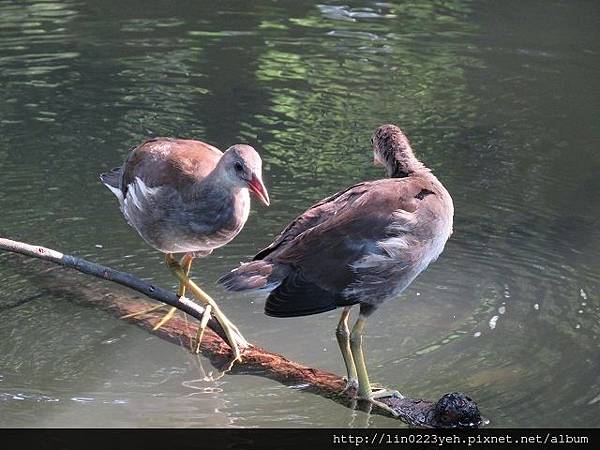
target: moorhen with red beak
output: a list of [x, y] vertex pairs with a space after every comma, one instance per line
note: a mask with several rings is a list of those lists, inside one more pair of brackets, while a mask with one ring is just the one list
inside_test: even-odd
[[[452, 232], [453, 218], [453, 202], [448, 192], [433, 174], [415, 157], [408, 140], [396, 125], [383, 125], [376, 130], [372, 139], [375, 162], [384, 166], [390, 178], [360, 183], [320, 201], [290, 223], [270, 245], [255, 256], [253, 261], [242, 265], [219, 280], [228, 290], [239, 291], [261, 289], [270, 291], [265, 306], [265, 314], [276, 317], [303, 316], [343, 308], [336, 334], [348, 375], [348, 386], [357, 386], [358, 398], [367, 400], [393, 413], [389, 407], [376, 399], [400, 394], [396, 391], [383, 390], [372, 392], [362, 350], [362, 336], [367, 318], [384, 302], [395, 298], [433, 261], [439, 256]], [[351, 332], [347, 324], [351, 305], [360, 305], [359, 316]]]
[[[121, 210], [127, 221], [149, 245], [165, 254], [166, 264], [179, 280], [179, 296], [185, 296], [186, 285], [206, 306], [207, 313], [212, 312], [224, 329], [236, 358], [240, 356], [237, 342], [243, 339], [237, 329], [220, 310], [214, 301], [188, 278], [193, 258], [208, 255], [215, 249], [228, 243], [241, 231], [249, 215], [250, 205], [249, 191], [254, 192], [265, 205], [269, 205], [269, 197], [262, 180], [262, 161], [255, 149], [248, 145], [236, 144], [223, 153], [215, 147], [200, 141], [168, 138], [154, 138], [132, 149], [121, 167], [101, 175], [101, 180], [118, 198]], [[155, 330], [163, 325], [176, 312], [173, 307], [168, 314], [156, 325]], [[176, 253], [185, 253], [179, 263], [172, 255]], [[165, 305], [160, 306], [134, 314], [143, 314]]]

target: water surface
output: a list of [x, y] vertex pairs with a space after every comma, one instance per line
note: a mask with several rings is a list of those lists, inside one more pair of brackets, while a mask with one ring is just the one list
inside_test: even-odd
[[[0, 11], [0, 233], [121, 268], [165, 286], [175, 286], [158, 253], [145, 245], [119, 214], [115, 198], [98, 181], [97, 173], [120, 164], [129, 147], [155, 134], [195, 137], [225, 148], [236, 142], [249, 142], [261, 152], [273, 205], [267, 209], [256, 204], [244, 230], [231, 244], [195, 264], [194, 278], [208, 289], [251, 341], [309, 365], [344, 373], [334, 334], [337, 312], [295, 319], [274, 319], [263, 316], [263, 295], [225, 293], [214, 280], [267, 244], [286, 223], [316, 201], [355, 182], [383, 176], [370, 162], [369, 139], [377, 125], [394, 121], [406, 131], [417, 153], [447, 187], [455, 200], [455, 232], [442, 255], [397, 301], [385, 304], [367, 325], [365, 346], [372, 379], [413, 396], [434, 399], [451, 390], [468, 392], [495, 426], [600, 426], [600, 230], [599, 11], [597, 2], [538, 1], [473, 3], [468, 1], [346, 2], [221, 2], [218, 6], [202, 2], [1, 1]], [[168, 426], [199, 427], [397, 426], [399, 422], [346, 409], [332, 402], [255, 377], [240, 376], [204, 381], [201, 368], [212, 370], [208, 362], [113, 317], [65, 297], [44, 295], [17, 275], [0, 256], [0, 426]]]

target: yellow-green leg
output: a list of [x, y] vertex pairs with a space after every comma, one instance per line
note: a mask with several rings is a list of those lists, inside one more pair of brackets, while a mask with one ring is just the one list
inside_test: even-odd
[[212, 309], [212, 313], [215, 318], [221, 325], [226, 335], [228, 343], [234, 354], [235, 359], [241, 361], [241, 352], [238, 344], [247, 345], [247, 343], [237, 328], [223, 313], [213, 299], [192, 281], [188, 278], [180, 264], [170, 254], [166, 254], [165, 259], [167, 265], [180, 282], [185, 284], [192, 294], [206, 306], [210, 305]]
[[383, 402], [376, 401], [379, 398], [394, 396], [402, 397], [400, 393], [396, 391], [387, 390], [383, 390], [373, 393], [369, 380], [362, 347], [362, 335], [366, 321], [366, 317], [360, 314], [352, 330], [350, 337], [350, 345], [352, 354], [356, 367], [359, 387], [358, 388], [358, 399], [366, 400], [396, 416], [399, 414]]
[[348, 325], [348, 319], [351, 307], [345, 307], [342, 312], [341, 316], [336, 329], [336, 336], [340, 350], [342, 354], [347, 373], [347, 383], [344, 391], [345, 391], [352, 387], [356, 389], [358, 388], [357, 373], [350, 346], [350, 331]]
[[153, 306], [144, 310], [139, 311], [125, 315], [120, 317], [122, 319], [130, 318], [149, 313], [165, 307], [166, 305], [161, 303], [161, 304]]
[[[185, 274], [188, 278], [193, 260], [193, 256], [189, 254], [185, 254], [182, 258], [180, 263], [181, 267]], [[153, 328], [154, 332], [160, 328], [174, 316], [178, 308], [172, 307], [169, 311]], [[186, 284], [180, 281], [178, 290], [177, 294], [179, 298], [185, 296], [186, 288]]]
[[[123, 319], [135, 317], [141, 315], [147, 314], [155, 311], [161, 309], [167, 305], [162, 303], [146, 309], [125, 315], [120, 317]], [[153, 330], [157, 330], [173, 317], [178, 308], [172, 307], [166, 315], [154, 326]], [[186, 254], [182, 259], [181, 265], [187, 276], [188, 276], [190, 271], [193, 259], [194, 258]], [[185, 283], [180, 283], [177, 295], [182, 298], [185, 294]]]
[[212, 307], [209, 303], [206, 307], [199, 325], [196, 336], [196, 341], [193, 352], [197, 354], [201, 351], [200, 350], [201, 344], [204, 332], [211, 314]]

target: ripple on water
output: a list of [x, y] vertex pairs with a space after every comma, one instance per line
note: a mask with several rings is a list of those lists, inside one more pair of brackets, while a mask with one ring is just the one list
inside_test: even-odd
[[[372, 379], [425, 398], [460, 389], [475, 397], [495, 425], [554, 425], [559, 415], [570, 425], [598, 425], [600, 301], [596, 156], [593, 152], [597, 113], [582, 96], [594, 89], [595, 59], [589, 57], [594, 32], [581, 4], [564, 14], [551, 5], [529, 14], [526, 28], [497, 2], [485, 10], [460, 1], [321, 5], [236, 4], [215, 9], [196, 2], [193, 9], [177, 2], [136, 11], [129, 8], [93, 7], [73, 1], [21, 1], [0, 5], [0, 75], [2, 90], [0, 149], [0, 232], [106, 263], [165, 286], [175, 286], [158, 253], [144, 244], [122, 219], [114, 198], [97, 180], [97, 173], [120, 164], [129, 147], [152, 135], [190, 135], [224, 146], [240, 140], [254, 143], [262, 154], [273, 203], [269, 209], [254, 206], [249, 223], [231, 244], [195, 264], [194, 275], [220, 296], [227, 311], [263, 345], [312, 365], [343, 372], [333, 333], [336, 313], [282, 322], [262, 317], [263, 295], [229, 295], [212, 284], [217, 277], [270, 242], [284, 224], [318, 200], [360, 180], [383, 176], [371, 165], [370, 135], [380, 123], [395, 122], [405, 128], [418, 154], [452, 192], [456, 208], [455, 232], [442, 255], [398, 300], [385, 305], [369, 321], [365, 336]], [[6, 320], [0, 322], [2, 366], [0, 401], [15, 425], [77, 425], [154, 426], [378, 426], [386, 422], [254, 377], [226, 377], [216, 382], [190, 363], [188, 353], [144, 334], [83, 303], [75, 294], [43, 290], [0, 257], [0, 307]], [[548, 35], [546, 14], [561, 17]], [[565, 84], [588, 87], [563, 93]]]

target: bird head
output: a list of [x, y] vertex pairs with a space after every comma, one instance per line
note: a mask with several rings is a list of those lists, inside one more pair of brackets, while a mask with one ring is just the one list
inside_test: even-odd
[[374, 133], [371, 139], [374, 161], [375, 165], [383, 166], [390, 176], [396, 169], [399, 164], [404, 165], [405, 163], [415, 159], [414, 154], [409, 141], [400, 128], [392, 124], [387, 124], [379, 127]]
[[263, 204], [269, 206], [270, 202], [268, 193], [262, 179], [262, 161], [259, 155], [253, 147], [243, 144], [236, 144], [227, 149], [223, 156], [222, 160], [227, 178], [234, 184], [243, 187], [247, 188], [256, 195]]

